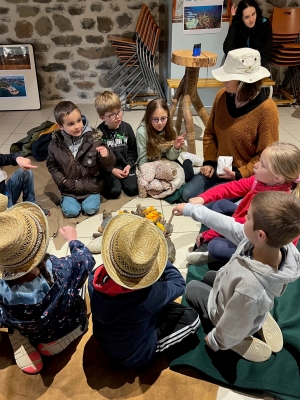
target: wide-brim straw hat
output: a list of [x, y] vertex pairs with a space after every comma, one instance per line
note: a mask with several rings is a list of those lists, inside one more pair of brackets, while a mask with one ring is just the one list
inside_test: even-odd
[[111, 219], [105, 228], [103, 235], [102, 246], [102, 256], [105, 268], [109, 276], [118, 284], [123, 287], [130, 289], [139, 289], [147, 287], [157, 281], [164, 271], [168, 257], [168, 248], [166, 240], [161, 230], [151, 221], [145, 218], [130, 214], [123, 214], [115, 216]]
[[[43, 259], [47, 251], [49, 240], [49, 232], [47, 219], [40, 207], [33, 203], [29, 202], [23, 202], [15, 205], [8, 209], [0, 208], [0, 278], [7, 280], [16, 279], [26, 274], [38, 265]], [[6, 201], [1, 194], [0, 199], [0, 205]]]
[[224, 65], [218, 69], [212, 70], [212, 74], [214, 78], [222, 82], [225, 82], [235, 80], [244, 82], [249, 83], [253, 83], [270, 76], [270, 72], [265, 68], [261, 66], [261, 57], [259, 51], [249, 48], [240, 48], [228, 52]]

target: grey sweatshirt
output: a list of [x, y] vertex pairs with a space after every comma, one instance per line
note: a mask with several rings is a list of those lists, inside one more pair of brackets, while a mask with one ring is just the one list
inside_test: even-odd
[[63, 130], [61, 130], [61, 132], [63, 136], [65, 142], [72, 154], [74, 158], [75, 158], [78, 151], [82, 143], [84, 134], [87, 132], [93, 131], [89, 125], [87, 118], [82, 113], [83, 129], [82, 134], [78, 137], [73, 136], [68, 134]]
[[278, 271], [270, 266], [257, 261], [247, 255], [254, 245], [248, 240], [244, 233], [243, 225], [237, 222], [231, 217], [225, 216], [214, 212], [204, 206], [188, 204], [184, 208], [184, 216], [190, 216], [195, 220], [201, 222], [220, 233], [238, 246], [236, 251], [227, 264], [218, 271], [215, 281], [208, 300], [208, 310], [210, 318], [215, 327], [208, 335], [208, 341], [214, 351], [228, 349], [241, 342], [244, 338], [253, 334], [259, 330], [265, 321], [267, 314], [273, 307], [275, 296], [281, 296], [284, 292], [288, 283], [296, 280], [300, 275], [300, 256], [296, 247], [292, 244], [285, 246], [281, 249], [285, 256], [285, 262]]

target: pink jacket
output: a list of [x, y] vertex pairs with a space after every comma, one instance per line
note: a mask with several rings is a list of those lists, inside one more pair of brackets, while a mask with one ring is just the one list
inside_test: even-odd
[[[243, 197], [232, 217], [238, 222], [244, 224], [248, 209], [249, 209], [252, 199], [257, 193], [265, 191], [281, 191], [290, 192], [294, 184], [293, 182], [286, 183], [276, 186], [269, 186], [261, 182], [255, 180], [255, 176], [254, 175], [248, 178], [243, 178], [237, 181], [234, 181], [219, 185], [211, 189], [210, 189], [198, 196], [203, 198], [205, 203], [207, 203], [218, 200], [239, 197]], [[204, 240], [208, 242], [209, 241], [216, 237], [223, 237], [215, 231], [210, 229], [202, 233]]]

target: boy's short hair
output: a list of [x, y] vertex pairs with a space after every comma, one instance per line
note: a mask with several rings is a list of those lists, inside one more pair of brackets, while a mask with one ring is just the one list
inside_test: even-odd
[[121, 102], [118, 96], [114, 93], [110, 91], [103, 91], [105, 92], [101, 93], [96, 97], [95, 102], [95, 107], [98, 115], [100, 116], [104, 116], [106, 112], [112, 112], [117, 109], [121, 109]]
[[264, 231], [267, 237], [266, 243], [270, 246], [278, 249], [285, 245], [287, 245], [300, 235], [300, 199], [293, 195], [285, 192], [271, 191], [256, 194], [251, 203], [252, 213], [253, 211], [253, 230], [260, 230]]
[[75, 110], [78, 110], [81, 115], [81, 112], [79, 108], [73, 102], [69, 101], [62, 101], [58, 103], [54, 109], [54, 116], [56, 123], [62, 126], [63, 126], [64, 121], [63, 118], [68, 115]]

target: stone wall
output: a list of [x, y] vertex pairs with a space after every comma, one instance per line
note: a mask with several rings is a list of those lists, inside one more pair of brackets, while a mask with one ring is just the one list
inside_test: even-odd
[[128, 0], [0, 0], [0, 44], [12, 44], [29, 43], [33, 45], [36, 63], [38, 83], [42, 102], [57, 102], [57, 100], [66, 99], [83, 102], [92, 102], [97, 94], [109, 86], [104, 78], [106, 73], [116, 62], [113, 47], [106, 43], [109, 35], [120, 35], [126, 37], [132, 37], [137, 19], [143, 3], [147, 4], [156, 20], [158, 21], [159, 3], [154, 1]]

